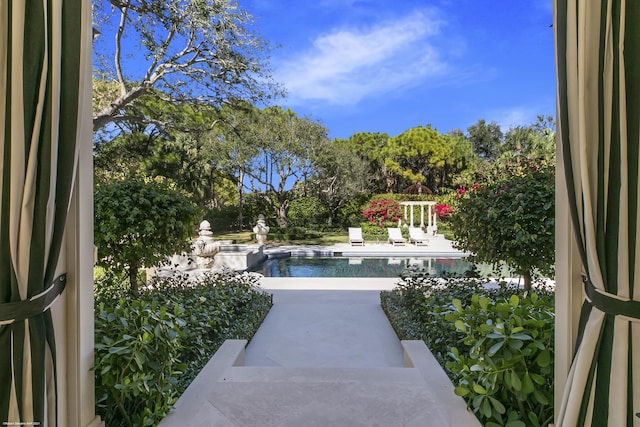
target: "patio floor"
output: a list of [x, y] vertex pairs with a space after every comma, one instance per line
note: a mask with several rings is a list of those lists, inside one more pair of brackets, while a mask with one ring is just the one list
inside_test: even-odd
[[160, 427], [187, 426], [425, 426], [480, 426], [479, 422], [466, 408], [464, 401], [453, 394], [453, 385], [422, 341], [399, 341], [379, 305], [379, 290], [393, 288], [396, 279], [288, 278], [263, 278], [261, 286], [274, 296], [274, 306], [249, 345], [243, 340], [227, 340], [175, 405], [175, 411], [162, 421]]

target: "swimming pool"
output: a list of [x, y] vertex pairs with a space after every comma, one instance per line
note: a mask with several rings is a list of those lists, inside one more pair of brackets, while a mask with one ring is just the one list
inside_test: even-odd
[[453, 274], [462, 274], [470, 268], [472, 264], [461, 258], [415, 258], [403, 257], [380, 258], [358, 257], [288, 257], [284, 258], [269, 259], [251, 270], [267, 277], [398, 277], [408, 269], [412, 269], [425, 271], [434, 276], [441, 276], [446, 273]]

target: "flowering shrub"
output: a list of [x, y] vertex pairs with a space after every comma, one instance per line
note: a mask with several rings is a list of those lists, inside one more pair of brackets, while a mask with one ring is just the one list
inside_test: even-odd
[[554, 249], [555, 194], [553, 168], [533, 166], [495, 182], [480, 186], [475, 184], [464, 191], [458, 191], [459, 198], [455, 210], [450, 219], [457, 243], [456, 247], [464, 251], [472, 252], [474, 261], [492, 263], [503, 261], [512, 266], [517, 274], [523, 276], [525, 289], [530, 289], [533, 274], [551, 275], [553, 270]]
[[455, 199], [458, 200], [462, 198], [470, 192], [475, 192], [479, 190], [481, 186], [479, 183], [473, 183], [469, 188], [463, 187], [459, 187], [456, 191], [455, 195]]
[[436, 210], [439, 218], [442, 218], [447, 216], [451, 214], [452, 212], [452, 207], [445, 203], [441, 203], [443, 204], [437, 204], [435, 207]]
[[397, 223], [402, 214], [401, 207], [398, 202], [394, 200], [376, 199], [377, 200], [372, 200], [364, 210], [363, 215], [368, 222], [376, 224], [378, 227], [383, 228], [389, 223]]

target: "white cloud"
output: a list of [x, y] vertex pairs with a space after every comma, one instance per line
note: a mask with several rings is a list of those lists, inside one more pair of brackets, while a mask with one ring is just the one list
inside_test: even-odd
[[535, 122], [537, 115], [541, 114], [540, 110], [530, 106], [518, 106], [514, 107], [499, 110], [495, 110], [489, 113], [487, 119], [489, 121], [494, 121], [498, 123], [502, 131], [506, 132], [510, 129], [517, 126], [527, 126], [534, 122]]
[[432, 39], [439, 35], [444, 23], [433, 10], [415, 12], [398, 20], [379, 23], [365, 29], [337, 29], [314, 40], [310, 49], [298, 55], [276, 63], [276, 79], [287, 87], [290, 102], [294, 104], [303, 100], [317, 100], [336, 105], [352, 105], [369, 96], [383, 94], [419, 84], [427, 77], [443, 75], [447, 69], [447, 65]]

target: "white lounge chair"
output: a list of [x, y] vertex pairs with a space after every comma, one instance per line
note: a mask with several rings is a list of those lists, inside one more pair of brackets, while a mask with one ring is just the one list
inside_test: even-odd
[[349, 229], [348, 227], [349, 237], [349, 242], [352, 246], [355, 245], [359, 245], [364, 246], [364, 240], [362, 236], [362, 229], [358, 227], [350, 227]]
[[406, 242], [406, 240], [402, 235], [400, 228], [393, 228], [387, 227], [388, 233], [388, 240], [393, 246], [398, 245], [404, 245]]
[[421, 245], [427, 245], [429, 244], [429, 240], [427, 236], [420, 228], [414, 227], [410, 227], [409, 230], [410, 242], [415, 244], [416, 246]]

